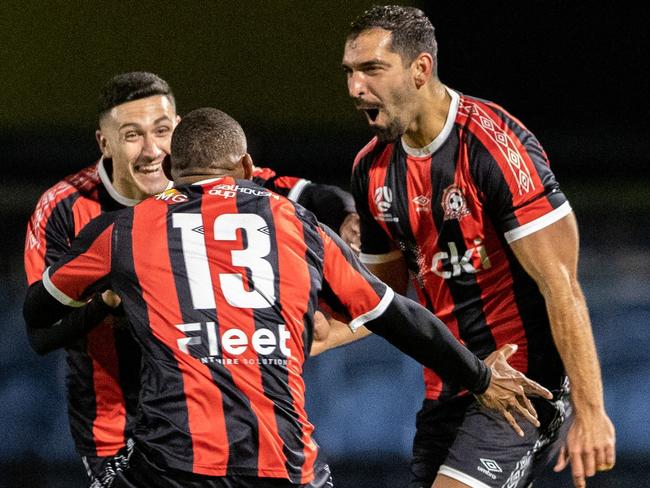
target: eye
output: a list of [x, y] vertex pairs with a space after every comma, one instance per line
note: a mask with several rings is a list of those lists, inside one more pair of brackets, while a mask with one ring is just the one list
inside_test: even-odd
[[124, 139], [127, 141], [135, 141], [139, 136], [139, 134], [135, 131], [129, 131], [124, 134]]
[[164, 136], [170, 133], [171, 132], [171, 128], [167, 126], [161, 126], [156, 129], [156, 135], [160, 136]]

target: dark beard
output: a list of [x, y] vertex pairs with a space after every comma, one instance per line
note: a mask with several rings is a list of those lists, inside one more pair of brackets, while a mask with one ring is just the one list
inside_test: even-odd
[[404, 133], [405, 129], [404, 124], [398, 119], [393, 119], [387, 127], [379, 128], [381, 127], [371, 126], [371, 129], [375, 134], [380, 142], [391, 142], [397, 139]]

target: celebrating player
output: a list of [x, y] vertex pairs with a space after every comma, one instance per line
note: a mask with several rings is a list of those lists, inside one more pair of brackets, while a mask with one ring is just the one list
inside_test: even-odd
[[504, 359], [513, 348], [490, 356], [491, 369], [473, 355], [426, 309], [397, 294], [369, 273], [345, 244], [302, 207], [247, 180], [252, 174], [252, 163], [240, 125], [217, 109], [197, 109], [186, 116], [178, 125], [172, 138], [171, 173], [177, 186], [132, 207], [102, 215], [84, 228], [70, 249], [30, 287], [24, 309], [26, 321], [34, 328], [49, 327], [75, 307], [84, 307], [89, 294], [103, 302], [97, 291], [107, 287], [117, 292], [143, 356], [139, 413], [134, 435], [137, 442], [129, 466], [116, 474], [115, 487], [197, 487], [324, 486], [329, 476], [315, 477], [317, 450], [304, 406], [303, 362], [308, 355], [313, 329], [312, 319], [319, 291], [351, 315], [351, 330], [364, 325], [452, 381], [465, 386], [490, 407], [505, 414], [519, 413], [538, 425], [523, 391], [551, 398], [549, 392], [508, 367]]
[[[25, 267], [29, 285], [39, 280], [44, 269], [69, 249], [71, 241], [90, 220], [101, 213], [134, 205], [143, 199], [168, 187], [170, 183], [163, 172], [162, 162], [168, 154], [172, 132], [178, 120], [174, 97], [168, 84], [155, 74], [143, 72], [117, 74], [101, 90], [99, 104], [99, 128], [96, 134], [102, 156], [99, 161], [54, 185], [40, 199], [29, 223], [25, 248]], [[81, 455], [94, 488], [109, 487], [116, 472], [126, 465], [132, 444], [129, 440], [139, 394], [139, 385], [140, 351], [127, 329], [124, 317], [111, 313], [100, 300], [92, 299], [86, 306], [63, 318], [62, 323], [50, 328], [27, 328], [30, 345], [41, 355], [64, 346], [68, 360], [68, 405], [70, 428], [77, 452]], [[333, 186], [314, 183], [295, 177], [279, 177], [269, 168], [255, 168], [255, 181], [308, 207], [344, 236], [346, 241], [358, 249], [358, 220], [351, 195]], [[318, 330], [328, 331], [322, 315], [317, 314]]]
[[615, 430], [604, 409], [602, 382], [587, 309], [577, 278], [578, 235], [575, 217], [555, 179], [540, 143], [519, 121], [495, 103], [465, 95], [444, 85], [437, 76], [437, 48], [433, 26], [420, 9], [385, 5], [368, 10], [353, 23], [345, 44], [343, 63], [349, 93], [376, 136], [355, 158], [352, 187], [361, 221], [362, 262], [398, 292], [405, 292], [409, 270], [422, 304], [438, 315], [454, 335], [481, 358], [508, 342], [520, 346], [512, 361], [514, 367], [555, 392], [554, 401], [536, 401], [542, 427], [526, 426], [523, 441], [504, 430], [503, 421], [480, 408], [471, 396], [461, 394], [461, 385], [446, 380], [430, 370], [425, 370], [426, 398], [418, 415], [411, 470], [411, 487], [479, 487], [528, 486], [553, 455], [560, 451], [556, 471], [571, 462], [575, 486], [585, 486], [585, 478], [615, 465]]

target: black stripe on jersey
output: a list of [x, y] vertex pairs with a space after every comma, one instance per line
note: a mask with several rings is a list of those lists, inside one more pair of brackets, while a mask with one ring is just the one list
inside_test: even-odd
[[[144, 315], [133, 317], [135, 324], [149, 324], [148, 307], [143, 298], [142, 290], [138, 281], [124, 278], [137, 276], [135, 270], [132, 233], [133, 223], [133, 207], [124, 210], [113, 231], [112, 276], [116, 284], [115, 288], [123, 292], [122, 299], [124, 307], [128, 314], [142, 313]], [[153, 390], [148, 385], [159, 385], [162, 380], [151, 373], [161, 370], [157, 360], [163, 357], [167, 363], [175, 363], [174, 352], [156, 338], [149, 327], [136, 327], [132, 329], [136, 341], [144, 348], [152, 352], [143, 356], [143, 361], [157, 362], [154, 364], [143, 364], [141, 369], [130, 372], [136, 376], [140, 370], [140, 380], [143, 387], [142, 396], [144, 401], [151, 400]], [[178, 436], [169, 435], [169, 425], [161, 421], [162, 416], [146, 417], [147, 410], [139, 409], [139, 416], [134, 433], [135, 437], [143, 440], [141, 444], [154, 446], [151, 452], [146, 452], [154, 458], [160, 444], [163, 452], [181, 449], [187, 453], [188, 470], [191, 471], [193, 456], [187, 445], [180, 445]], [[174, 409], [179, 414], [173, 419], [176, 424], [189, 431], [189, 425], [182, 393], [185, 389], [180, 374], [167, 374], [163, 380], [167, 391], [178, 392], [178, 401]], [[178, 369], [166, 368], [166, 374]], [[164, 461], [160, 458], [157, 462], [164, 466]], [[169, 399], [165, 399], [168, 406], [171, 402]], [[121, 367], [120, 376], [124, 373]]]
[[[252, 414], [249, 400], [236, 387], [231, 373], [224, 365], [215, 361], [207, 364], [214, 383], [221, 389], [222, 406], [229, 447], [227, 475], [232, 475], [231, 469], [245, 467], [257, 471], [258, 429], [257, 421]], [[217, 309], [194, 310], [188, 279], [188, 274], [183, 257], [181, 229], [173, 227], [172, 213], [190, 213], [201, 214], [202, 196], [190, 195], [189, 203], [169, 206], [167, 219], [170, 260], [174, 273], [175, 284], [182, 318], [185, 323], [213, 321], [217, 337], [222, 337], [221, 324], [217, 323]], [[202, 326], [200, 332], [195, 333], [185, 332], [186, 336], [201, 335], [201, 345], [187, 345], [192, 356], [199, 358], [209, 357], [207, 328]], [[187, 186], [183, 191], [203, 194], [204, 187], [199, 186]], [[185, 417], [182, 421], [187, 422], [188, 415], [186, 403], [177, 410], [183, 412]], [[192, 472], [192, 459], [186, 469]], [[213, 222], [204, 222], [205, 226]], [[180, 391], [184, 391], [181, 382]]]
[[124, 317], [112, 317], [114, 322], [112, 327], [113, 331], [115, 348], [118, 361], [118, 381], [124, 396], [126, 415], [125, 437], [131, 437], [134, 423], [136, 419], [140, 388], [140, 378], [139, 374], [142, 358], [140, 348], [132, 334], [128, 320]]
[[[444, 281], [454, 301], [454, 308], [453, 312], [458, 322], [460, 337], [471, 351], [483, 358], [496, 349], [496, 344], [483, 312], [483, 305], [481, 299], [482, 290], [477, 282], [475, 274], [461, 272], [460, 276], [454, 276]], [[434, 205], [432, 209], [432, 217], [438, 232], [438, 247], [450, 256], [456, 253], [459, 260], [467, 251], [465, 240], [459, 221], [455, 219], [444, 220], [444, 210], [442, 205]], [[459, 145], [457, 139], [457, 132], [453, 131], [447, 144], [440, 148], [441, 154], [436, 154], [436, 160], [454, 161], [454, 164], [441, 165], [431, 164], [431, 181], [439, 186], [432, 189], [433, 194], [442, 194], [444, 189], [455, 183], [455, 174], [457, 162], [460, 155], [456, 152]], [[444, 271], [453, 271], [453, 265], [446, 263], [443, 267]], [[452, 249], [450, 243], [455, 244], [456, 249]]]
[[322, 240], [317, 232], [318, 223], [314, 215], [303, 207], [295, 205], [296, 215], [303, 224], [303, 236], [306, 246], [305, 259], [307, 263], [310, 276], [310, 299], [308, 308], [303, 319], [304, 328], [303, 337], [305, 359], [309, 357], [313, 338], [313, 318], [318, 300], [318, 293], [320, 289], [323, 275], [323, 271], [324, 249]]
[[[289, 372], [286, 364], [263, 364], [263, 359], [285, 359], [278, 346], [273, 353], [267, 356], [258, 355], [259, 366], [265, 395], [274, 402], [275, 418], [279, 436], [283, 441], [283, 451], [286, 457], [285, 466], [291, 482], [299, 484], [301, 479], [301, 470], [305, 461], [304, 446], [301, 437], [293, 434], [302, 430], [298, 415], [291, 400], [292, 396], [289, 387]], [[264, 259], [268, 261], [276, 272], [280, 270], [277, 250], [283, 243], [277, 241], [277, 234], [273, 215], [268, 198], [262, 198], [238, 192], [237, 206], [240, 213], [248, 213], [252, 211], [264, 219], [267, 224], [268, 235], [272, 244], [270, 253]], [[275, 307], [253, 309], [253, 316], [255, 324], [255, 329], [266, 328], [272, 331], [275, 337], [280, 337], [279, 330], [279, 324], [284, 322], [282, 315], [282, 299], [280, 285], [280, 279], [275, 278]], [[252, 282], [250, 275], [248, 283]], [[251, 186], [247, 181], [246, 186]]]
[[75, 346], [66, 348], [66, 360], [68, 364], [67, 386], [68, 406], [68, 414], [71, 433], [74, 440], [76, 450], [82, 455], [97, 456], [97, 451], [94, 440], [92, 419], [95, 419], [97, 406], [95, 394], [93, 390], [94, 381], [92, 360], [86, 351], [86, 338], [78, 341]]
[[407, 260], [407, 266], [415, 265], [413, 269], [417, 269], [417, 264], [409, 262], [409, 258], [418, 254], [417, 250], [412, 248], [411, 243], [415, 244], [415, 238], [412, 232], [409, 216], [407, 186], [407, 171], [406, 158], [399, 140], [393, 143], [393, 149], [390, 162], [387, 169], [385, 183], [385, 187], [389, 187], [404, 189], [404, 191], [394, 192], [392, 205], [398, 209], [392, 213], [399, 216], [403, 219], [398, 222], [386, 222], [387, 227], [394, 240], [399, 242], [401, 249]]
[[[72, 211], [74, 204], [80, 196], [77, 191], [67, 197], [59, 201], [48, 218], [45, 228], [45, 240], [46, 244], [45, 263], [45, 267], [49, 266], [56, 262], [61, 255], [66, 252], [75, 236], [75, 228], [74, 217]], [[62, 242], [63, 235], [67, 240], [67, 242]], [[57, 218], [53, 218], [54, 213], [58, 214]]]

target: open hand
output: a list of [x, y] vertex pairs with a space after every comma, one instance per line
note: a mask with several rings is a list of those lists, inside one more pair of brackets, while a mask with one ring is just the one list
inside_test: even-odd
[[346, 217], [340, 227], [339, 234], [346, 244], [356, 253], [360, 253], [360, 219], [358, 213], [349, 213]]
[[540, 423], [537, 418], [537, 414], [527, 395], [543, 397], [549, 400], [553, 398], [551, 392], [534, 381], [530, 380], [526, 376], [509, 365], [507, 359], [517, 351], [518, 346], [514, 344], [508, 344], [490, 354], [484, 361], [491, 369], [492, 375], [489, 387], [484, 393], [476, 396], [477, 400], [485, 407], [500, 413], [512, 427], [518, 435], [523, 437], [524, 433], [514, 418], [513, 413], [517, 413], [521, 415], [534, 426], [539, 427]]

